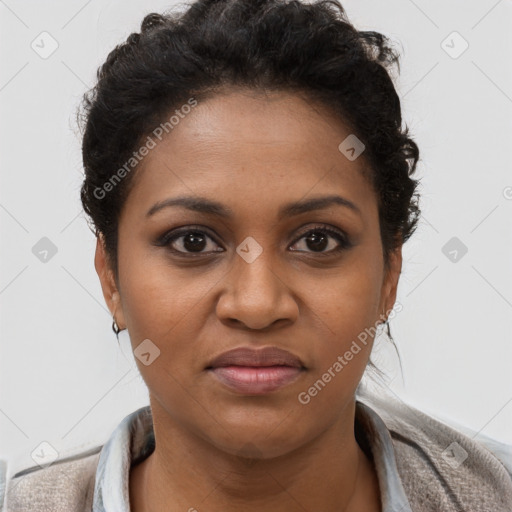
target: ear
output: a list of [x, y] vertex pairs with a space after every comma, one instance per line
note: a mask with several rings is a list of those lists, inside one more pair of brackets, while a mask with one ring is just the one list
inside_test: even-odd
[[104, 298], [109, 309], [112, 315], [115, 315], [116, 322], [120, 329], [126, 328], [124, 314], [120, 298], [120, 294], [115, 281], [113, 271], [109, 263], [105, 247], [103, 235], [100, 233], [97, 237], [97, 242], [94, 262], [96, 271], [99, 277]]
[[381, 300], [379, 306], [379, 315], [383, 323], [389, 315], [395, 303], [396, 299], [399, 277], [401, 273], [402, 263], [402, 245], [399, 245], [395, 250], [390, 253], [389, 258], [389, 265], [384, 277], [381, 294]]

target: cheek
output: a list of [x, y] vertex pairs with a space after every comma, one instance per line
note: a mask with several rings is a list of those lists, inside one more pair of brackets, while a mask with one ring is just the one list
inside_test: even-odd
[[[146, 340], [150, 340], [156, 347], [155, 351], [160, 355], [149, 367], [136, 360], [139, 370], [149, 385], [148, 378], [169, 380], [166, 385], [172, 385], [172, 376], [180, 382], [186, 377], [186, 368], [194, 371], [205, 358], [204, 349], [196, 341], [201, 339], [201, 332], [208, 321], [210, 314], [205, 305], [208, 293], [220, 278], [216, 273], [203, 273], [201, 277], [190, 278], [189, 271], [174, 269], [161, 258], [153, 258], [147, 254], [138, 255], [134, 250], [119, 263], [124, 317], [129, 332], [132, 348], [137, 355], [138, 346]], [[167, 376], [165, 370], [172, 374]], [[155, 371], [161, 376], [154, 375]]]
[[344, 288], [344, 293], [330, 293], [326, 300], [321, 301], [324, 309], [318, 309], [320, 322], [318, 322], [321, 333], [316, 336], [316, 342], [312, 354], [313, 365], [309, 368], [309, 376], [297, 395], [297, 401], [304, 406], [304, 413], [314, 417], [335, 418], [340, 412], [339, 408], [351, 400], [367, 366], [375, 334], [374, 321], [375, 302], [368, 299], [368, 290], [364, 285], [356, 290]]
[[199, 306], [200, 300], [215, 281], [205, 273], [200, 278], [190, 278], [190, 270], [181, 270], [170, 265], [159, 251], [138, 250], [135, 246], [129, 253], [124, 253], [124, 257], [120, 258], [119, 265], [123, 303], [123, 310], [130, 333], [140, 337], [153, 337], [158, 340], [174, 328], [178, 328], [183, 322], [192, 320], [189, 313]]
[[322, 378], [335, 393], [339, 392], [339, 388], [356, 386], [368, 362], [377, 325], [381, 277], [378, 266], [373, 266], [360, 259], [352, 265], [348, 265], [336, 276], [328, 280], [312, 280], [304, 285], [309, 289], [306, 309], [311, 315], [309, 322], [313, 322], [317, 327], [318, 333], [312, 357], [314, 364], [312, 371], [313, 380]]
[[324, 328], [334, 339], [338, 338], [344, 340], [357, 337], [360, 332], [374, 324], [379, 314], [378, 308], [380, 302], [382, 271], [370, 262], [364, 261], [361, 257], [357, 256], [352, 264], [344, 265], [339, 272], [321, 280], [311, 278], [306, 285], [305, 291], [309, 310], [314, 314], [317, 314], [324, 324]]

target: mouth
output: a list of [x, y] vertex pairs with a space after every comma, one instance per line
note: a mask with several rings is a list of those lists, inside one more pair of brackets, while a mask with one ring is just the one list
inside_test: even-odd
[[266, 347], [258, 350], [245, 347], [241, 347], [221, 354], [210, 362], [205, 369], [220, 383], [237, 393], [249, 395], [259, 395], [276, 391], [290, 384], [296, 380], [306, 371], [306, 367], [298, 357], [278, 347]]

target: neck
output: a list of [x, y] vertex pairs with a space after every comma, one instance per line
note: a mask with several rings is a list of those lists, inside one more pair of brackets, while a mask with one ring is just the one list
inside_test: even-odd
[[355, 401], [349, 405], [336, 422], [315, 439], [290, 453], [277, 457], [265, 459], [249, 459], [225, 453], [174, 422], [156, 401], [151, 401], [156, 444], [155, 451], [139, 465], [132, 469], [130, 476], [130, 499], [132, 512], [188, 510], [192, 512], [202, 510], [227, 512], [242, 510], [249, 512], [264, 510], [271, 512], [302, 512], [306, 510], [321, 510], [326, 512], [360, 510], [362, 504], [371, 512], [379, 512], [378, 483], [372, 466], [358, 445], [354, 433]]

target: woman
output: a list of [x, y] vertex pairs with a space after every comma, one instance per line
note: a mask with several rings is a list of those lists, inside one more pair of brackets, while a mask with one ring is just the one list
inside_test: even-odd
[[21, 471], [8, 483], [7, 510], [110, 511], [321, 511], [325, 512], [512, 511], [512, 472], [505, 446], [494, 445], [493, 451], [459, 432], [403, 404], [358, 394], [376, 333], [393, 312], [402, 262], [401, 248], [415, 230], [419, 215], [417, 180], [412, 178], [420, 152], [402, 125], [400, 102], [387, 69], [399, 59], [382, 34], [358, 31], [348, 22], [340, 3], [267, 0], [199, 0], [179, 14], [145, 16], [139, 32], [111, 52], [98, 74], [98, 84], [85, 98], [83, 148], [85, 178], [80, 196], [97, 238], [95, 264], [116, 334], [127, 328], [140, 373], [149, 389], [150, 404], [126, 417], [104, 446], [45, 467]]

